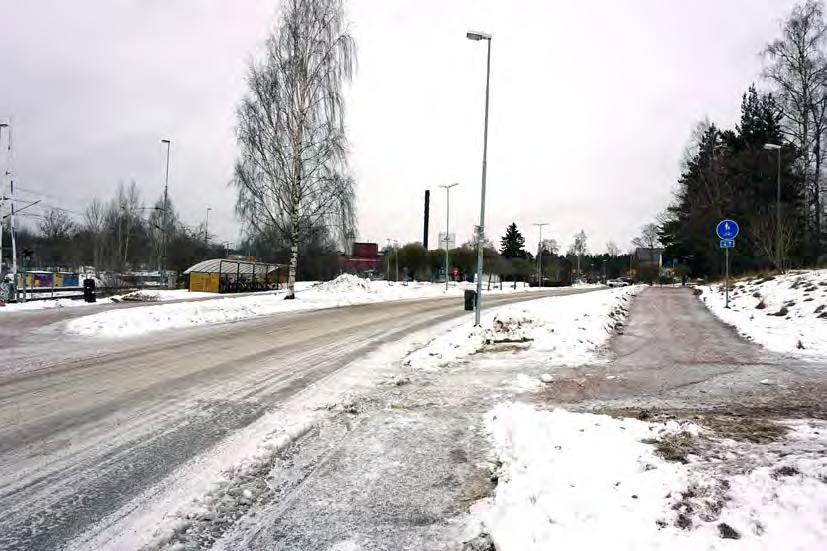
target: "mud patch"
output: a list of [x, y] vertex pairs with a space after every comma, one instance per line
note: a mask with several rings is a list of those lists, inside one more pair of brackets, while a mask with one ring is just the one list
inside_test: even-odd
[[685, 431], [667, 435], [659, 439], [652, 439], [644, 440], [643, 442], [654, 446], [657, 455], [668, 461], [676, 461], [683, 464], [689, 463], [689, 455], [698, 455], [700, 452], [700, 440]]

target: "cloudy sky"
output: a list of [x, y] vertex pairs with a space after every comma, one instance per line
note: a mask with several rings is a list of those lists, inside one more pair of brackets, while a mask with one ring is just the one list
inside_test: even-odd
[[[346, 4], [359, 55], [358, 73], [347, 94], [352, 169], [359, 185], [359, 238], [369, 241], [421, 241], [423, 192], [432, 189], [431, 247], [444, 227], [445, 199], [439, 184], [460, 183], [452, 192], [451, 225], [461, 243], [469, 238], [479, 213], [486, 45], [465, 39], [468, 28], [493, 34], [487, 220], [488, 233], [498, 239], [512, 219], [523, 229], [529, 248], [536, 246], [535, 222], [549, 222], [543, 233], [567, 246], [576, 230], [586, 230], [591, 251], [602, 252], [608, 239], [626, 247], [638, 228], [666, 206], [679, 170], [680, 158], [693, 126], [705, 116], [725, 126], [736, 123], [741, 95], [751, 82], [760, 81], [761, 51], [793, 4], [790, 0], [615, 1], [349, 0]], [[148, 203], [162, 192], [165, 151], [159, 140], [172, 139], [170, 193], [187, 223], [198, 224], [211, 206], [210, 227], [221, 240], [237, 241], [239, 227], [233, 216], [234, 196], [227, 187], [235, 154], [234, 109], [243, 93], [247, 64], [273, 26], [279, 4], [273, 0], [0, 0], [0, 120], [14, 118], [16, 179], [29, 196], [79, 213], [90, 197], [110, 198], [119, 181], [135, 180]]]

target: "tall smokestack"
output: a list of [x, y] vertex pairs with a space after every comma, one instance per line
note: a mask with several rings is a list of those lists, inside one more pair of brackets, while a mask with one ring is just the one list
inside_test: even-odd
[[423, 242], [423, 246], [427, 251], [428, 247], [429, 221], [429, 212], [430, 190], [425, 190], [424, 211], [424, 225]]

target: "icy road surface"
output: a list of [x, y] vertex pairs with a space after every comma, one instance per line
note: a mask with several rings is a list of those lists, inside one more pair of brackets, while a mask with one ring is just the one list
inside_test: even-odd
[[[7, 550], [55, 549], [77, 535], [88, 533], [91, 527], [195, 456], [257, 420], [271, 408], [381, 346], [397, 341], [417, 330], [464, 315], [460, 299], [452, 298], [374, 304], [264, 317], [226, 325], [156, 333], [150, 336], [107, 343], [65, 335], [56, 330], [16, 329], [0, 352], [0, 485], [0, 548]], [[488, 296], [486, 306], [579, 291], [562, 290], [500, 297]]]

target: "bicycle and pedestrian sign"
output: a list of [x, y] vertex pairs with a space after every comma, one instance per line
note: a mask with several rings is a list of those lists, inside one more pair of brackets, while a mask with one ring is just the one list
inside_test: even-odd
[[[723, 241], [733, 240], [739, 234], [739, 226], [735, 221], [728, 219], [724, 219], [717, 224], [716, 231], [717, 236]], [[723, 243], [721, 246], [724, 247]]]
[[735, 238], [739, 233], [739, 226], [734, 220], [728, 219], [724, 219], [717, 224], [716, 229], [716, 233], [720, 240], [720, 248], [724, 249], [725, 253], [725, 307], [729, 309], [729, 249], [735, 247]]

